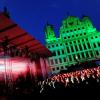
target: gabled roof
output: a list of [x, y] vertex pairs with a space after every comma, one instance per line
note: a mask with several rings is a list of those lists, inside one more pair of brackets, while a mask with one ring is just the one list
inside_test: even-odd
[[7, 36], [9, 40], [11, 45], [15, 45], [20, 48], [22, 48], [26, 46], [26, 44], [29, 48], [30, 52], [37, 53], [40, 55], [45, 56], [51, 56], [51, 52], [44, 46], [38, 41], [24, 30], [10, 19], [6, 17], [3, 13], [0, 13], [0, 41], [2, 42], [5, 36]]

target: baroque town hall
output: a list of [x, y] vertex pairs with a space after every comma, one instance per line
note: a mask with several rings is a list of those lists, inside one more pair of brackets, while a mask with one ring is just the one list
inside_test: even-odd
[[53, 73], [57, 73], [61, 70], [67, 69], [69, 66], [77, 64], [78, 61], [83, 62], [88, 60], [92, 60], [98, 58], [100, 58], [100, 32], [96, 30], [96, 29], [92, 24], [91, 19], [90, 21], [89, 17], [85, 16], [81, 19], [78, 18], [73, 16], [70, 16], [66, 18], [62, 21], [62, 24], [59, 30], [60, 36], [59, 34], [59, 38], [56, 37], [54, 31], [53, 26], [49, 24], [46, 25], [45, 30], [45, 36], [46, 46], [53, 54], [53, 56], [51, 57], [49, 57], [49, 65], [51, 66], [52, 72]]

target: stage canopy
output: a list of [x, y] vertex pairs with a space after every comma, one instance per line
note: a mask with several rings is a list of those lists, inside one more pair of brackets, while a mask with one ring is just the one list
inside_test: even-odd
[[0, 13], [0, 42], [1, 42], [3, 41], [5, 36], [7, 36], [9, 41], [9, 44], [17, 46], [19, 48], [25, 48], [23, 47], [27, 46], [29, 47], [29, 51], [35, 53], [39, 54], [40, 55], [45, 57], [46, 55], [46, 57], [51, 56], [51, 52], [44, 46], [38, 41], [28, 33], [24, 30], [21, 28], [9, 18], [8, 18], [2, 13]]

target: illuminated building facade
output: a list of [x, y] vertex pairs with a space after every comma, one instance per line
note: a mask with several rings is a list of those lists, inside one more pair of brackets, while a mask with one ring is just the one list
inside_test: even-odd
[[61, 70], [67, 69], [70, 66], [75, 64], [79, 62], [83, 62], [89, 60], [93, 60], [97, 58], [100, 58], [100, 32], [96, 30], [96, 29], [92, 24], [91, 19], [90, 21], [89, 17], [85, 16], [81, 19], [78, 18], [73, 16], [70, 16], [68, 17], [62, 21], [62, 24], [59, 31], [60, 35], [59, 38], [56, 37], [54, 31], [53, 26], [49, 24], [46, 25], [45, 31], [46, 43], [46, 47], [54, 54], [53, 56], [49, 58], [49, 65], [51, 66], [52, 72], [53, 73], [57, 73]]

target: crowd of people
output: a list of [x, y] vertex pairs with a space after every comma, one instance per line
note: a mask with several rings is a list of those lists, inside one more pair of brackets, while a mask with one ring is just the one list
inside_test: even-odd
[[41, 80], [38, 85], [40, 85], [37, 87], [40, 87], [40, 94], [43, 95], [55, 95], [60, 94], [57, 96], [61, 95], [59, 96], [63, 95], [70, 96], [75, 95], [73, 96], [79, 95], [77, 96], [82, 95], [89, 95], [91, 92], [94, 96], [94, 93], [99, 93], [100, 91], [99, 92], [100, 86], [100, 67], [96, 67], [98, 68], [91, 68], [77, 71], [68, 73], [66, 73], [55, 75], [49, 78], [44, 81], [41, 82]]
[[84, 96], [88, 96], [89, 94], [94, 95], [94, 93], [99, 93], [100, 91], [100, 67], [98, 66], [99, 67], [85, 69], [67, 73], [58, 74], [50, 77], [45, 80], [39, 81], [34, 81], [34, 77], [31, 76], [30, 73], [27, 73], [26, 77], [20, 75], [17, 80], [13, 82], [11, 89], [4, 84], [4, 82], [0, 82], [0, 95], [6, 95], [6, 96], [11, 99], [6, 99], [8, 100], [20, 100], [21, 97], [26, 99], [24, 100], [27, 100], [36, 97], [43, 97], [50, 96], [50, 97], [54, 96], [59, 97], [63, 96], [70, 97]]

